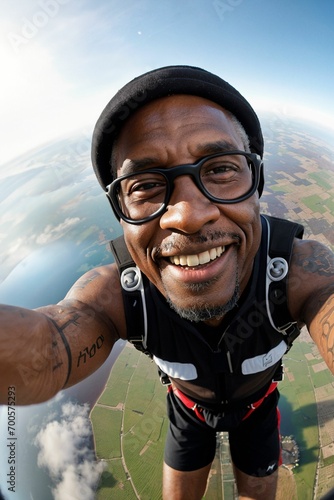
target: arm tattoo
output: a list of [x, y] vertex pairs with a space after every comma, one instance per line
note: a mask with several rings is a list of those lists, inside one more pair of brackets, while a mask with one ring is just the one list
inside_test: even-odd
[[321, 276], [328, 277], [334, 277], [334, 268], [333, 257], [331, 253], [327, 248], [314, 243], [310, 241], [310, 251], [298, 251], [295, 255], [295, 263], [304, 270], [309, 273], [315, 273]]
[[[66, 350], [68, 357], [68, 371], [65, 383], [64, 382], [64, 387], [65, 387], [69, 379], [71, 371], [72, 365], [72, 357], [70, 347], [66, 338], [63, 331], [64, 327], [64, 326], [60, 327], [57, 324], [52, 318], [48, 318], [52, 323], [58, 332], [62, 340]], [[65, 329], [66, 327], [69, 322], [65, 323]]]
[[98, 277], [100, 276], [100, 273], [96, 270], [95, 269], [90, 272], [79, 279], [72, 287], [70, 291], [73, 290], [82, 290], [93, 281]]
[[90, 348], [87, 346], [81, 351], [80, 351], [77, 362], [77, 368], [80, 366], [81, 360], [85, 365], [87, 360], [93, 357], [94, 357], [97, 352], [102, 346], [104, 342], [104, 336], [100, 335], [95, 341]]

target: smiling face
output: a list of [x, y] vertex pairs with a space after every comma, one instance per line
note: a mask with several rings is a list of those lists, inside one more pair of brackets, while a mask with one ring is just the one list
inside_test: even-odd
[[[257, 194], [240, 203], [225, 205], [212, 202], [201, 193], [189, 176], [185, 175], [176, 178], [167, 211], [161, 216], [149, 222], [137, 226], [122, 222], [126, 244], [136, 264], [166, 298], [180, 315], [192, 320], [202, 320], [215, 325], [224, 313], [233, 307], [239, 295], [244, 290], [251, 275], [254, 257], [260, 244], [261, 232], [258, 198]], [[182, 164], [193, 163], [204, 156], [228, 149], [244, 150], [244, 145], [236, 126], [228, 114], [218, 105], [206, 99], [193, 96], [178, 95], [158, 99], [138, 110], [125, 124], [118, 139], [114, 156], [118, 177], [125, 172], [130, 161], [137, 163], [145, 159], [150, 167], [170, 168]]]

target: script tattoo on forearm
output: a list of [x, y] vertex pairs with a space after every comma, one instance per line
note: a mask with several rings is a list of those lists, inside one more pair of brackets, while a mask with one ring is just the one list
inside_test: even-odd
[[88, 346], [83, 349], [80, 353], [78, 357], [77, 363], [77, 367], [79, 367], [81, 362], [81, 361], [85, 364], [87, 360], [93, 358], [97, 352], [102, 346], [104, 341], [104, 336], [100, 335], [95, 341], [91, 347], [89, 348]]

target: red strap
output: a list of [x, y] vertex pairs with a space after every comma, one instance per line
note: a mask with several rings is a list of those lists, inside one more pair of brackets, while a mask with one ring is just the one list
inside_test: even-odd
[[169, 385], [168, 388], [168, 392], [174, 391], [173, 392], [181, 401], [187, 408], [193, 410], [198, 418], [205, 423], [205, 419], [201, 412], [202, 409], [196, 403], [191, 400], [181, 391], [177, 388], [172, 386], [173, 385]]
[[274, 391], [277, 387], [277, 382], [272, 382], [268, 389], [266, 393], [261, 399], [254, 403], [250, 405], [250, 408], [246, 415], [243, 418], [243, 420], [247, 419], [253, 412], [254, 410], [260, 406], [266, 397]]
[[[202, 413], [202, 408], [198, 404], [194, 402], [185, 395], [182, 391], [175, 387], [169, 384], [168, 388], [168, 392], [174, 391], [173, 392], [181, 401], [187, 408], [193, 410], [198, 418], [205, 423], [205, 419]], [[266, 397], [274, 391], [277, 387], [277, 382], [273, 382], [269, 387], [265, 395], [261, 399], [254, 403], [250, 405], [250, 408], [246, 415], [243, 418], [244, 421], [247, 418], [252, 414], [254, 410], [260, 406]]]

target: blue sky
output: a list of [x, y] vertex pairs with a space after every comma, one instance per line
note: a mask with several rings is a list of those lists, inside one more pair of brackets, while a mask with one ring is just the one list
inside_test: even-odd
[[170, 64], [188, 64], [201, 66], [219, 74], [242, 92], [259, 112], [264, 109], [276, 113], [302, 117], [334, 129], [334, 101], [332, 97], [334, 82], [333, 50], [334, 46], [334, 3], [330, 0], [191, 0], [78, 0], [20, 0], [20, 2], [7, 2], [3, 5], [0, 23], [0, 58], [2, 65], [0, 88], [2, 163], [46, 141], [83, 127], [90, 133], [95, 121], [107, 102], [116, 90], [130, 79], [147, 70]]

